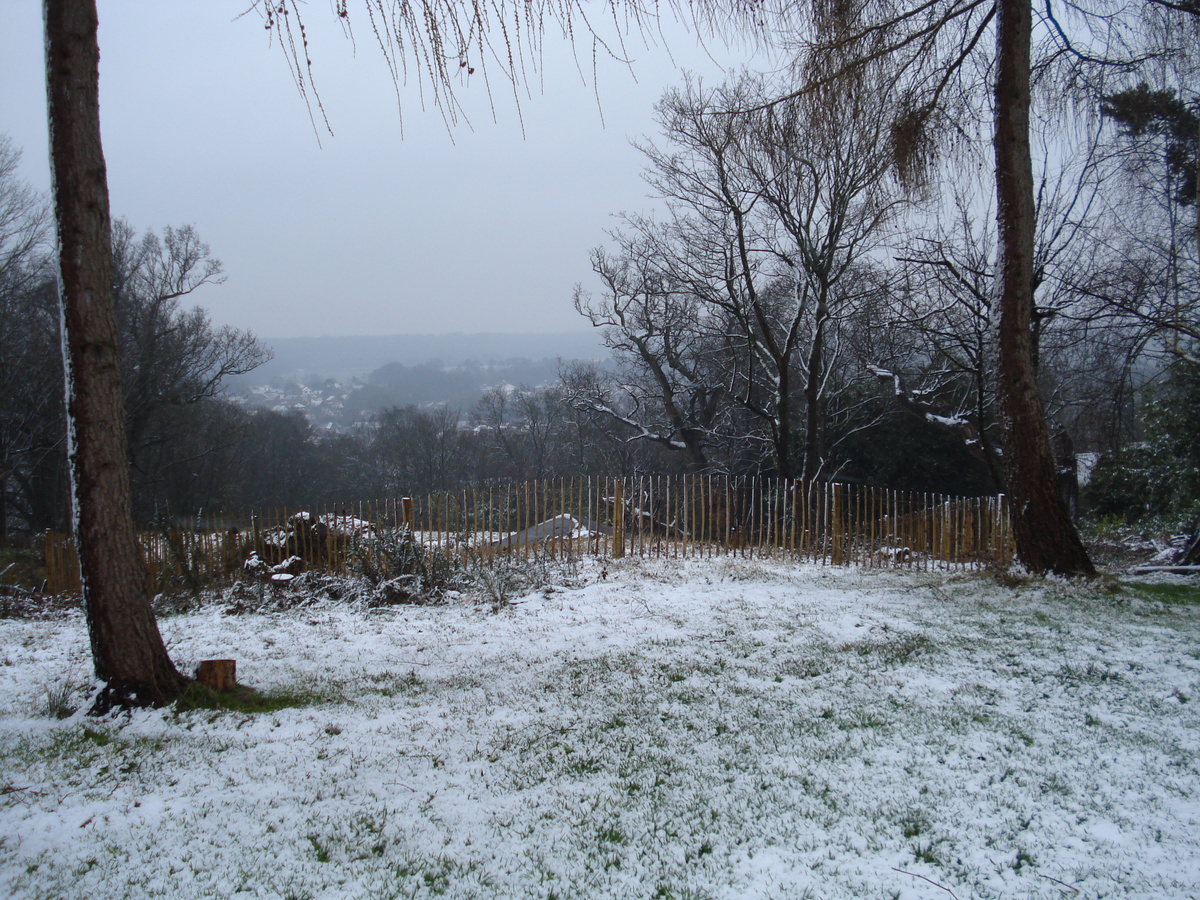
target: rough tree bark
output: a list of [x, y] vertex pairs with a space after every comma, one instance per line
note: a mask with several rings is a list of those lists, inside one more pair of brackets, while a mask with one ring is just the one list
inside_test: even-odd
[[101, 713], [115, 706], [158, 705], [174, 699], [187, 683], [167, 654], [146, 592], [145, 575], [133, 525], [118, 341], [113, 304], [111, 229], [105, 165], [100, 138], [96, 0], [45, 0], [46, 64], [54, 200], [59, 247], [61, 311], [74, 527], [81, 565], [84, 600], [96, 675], [104, 684], [93, 709]]
[[1032, 12], [1029, 0], [999, 0], [994, 146], [996, 169], [998, 235], [1000, 246], [1000, 308], [997, 371], [997, 393], [1006, 478], [1012, 504], [1013, 530], [1018, 560], [1031, 572], [1091, 576], [1096, 574], [1060, 493], [1047, 418], [1037, 385], [1031, 325], [1033, 308], [1035, 211], [1029, 129]]

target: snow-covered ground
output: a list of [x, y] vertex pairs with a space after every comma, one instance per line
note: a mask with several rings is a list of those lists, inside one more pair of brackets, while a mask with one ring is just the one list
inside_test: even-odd
[[855, 571], [729, 560], [612, 563], [585, 569], [574, 583], [533, 594], [498, 612], [464, 598], [450, 605], [372, 610], [323, 602], [273, 614], [226, 614], [220, 604], [160, 621], [171, 652], [182, 668], [211, 657], [236, 657], [240, 681], [300, 703], [273, 713], [147, 712], [101, 721], [47, 716], [46, 699], [89, 680], [88, 645], [81, 618], [0, 622], [0, 895], [7, 897], [578, 898], [921, 898], [1200, 897], [1200, 591], [1194, 582], [1002, 585], [985, 576]]

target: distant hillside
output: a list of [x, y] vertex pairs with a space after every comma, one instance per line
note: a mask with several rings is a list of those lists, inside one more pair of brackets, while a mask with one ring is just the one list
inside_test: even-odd
[[340, 432], [372, 421], [380, 411], [390, 407], [446, 407], [464, 415], [477, 405], [486, 391], [495, 388], [508, 392], [511, 388], [536, 390], [555, 384], [559, 375], [559, 360], [549, 358], [533, 361], [517, 358], [513, 360], [483, 363], [470, 359], [452, 367], [436, 361], [409, 365], [401, 362], [388, 363], [372, 371], [365, 380], [356, 375], [346, 378], [307, 376], [299, 378], [281, 376], [233, 389], [229, 395], [232, 401], [248, 408], [301, 413], [316, 427]]
[[599, 330], [537, 334], [494, 334], [386, 335], [298, 338], [263, 338], [264, 342], [274, 350], [275, 358], [236, 382], [242, 385], [268, 383], [277, 378], [307, 381], [315, 377], [336, 379], [363, 378], [380, 367], [396, 362], [411, 366], [438, 360], [450, 368], [471, 360], [483, 364], [514, 359], [535, 361], [558, 358], [588, 360], [608, 358], [608, 351], [601, 345]]

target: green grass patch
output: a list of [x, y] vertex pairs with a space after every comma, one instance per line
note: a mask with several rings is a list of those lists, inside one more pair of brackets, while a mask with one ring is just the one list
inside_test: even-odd
[[897, 634], [845, 643], [839, 649], [844, 653], [855, 653], [863, 657], [874, 657], [885, 665], [902, 665], [908, 663], [914, 657], [932, 649], [933, 643], [924, 635], [916, 633]]
[[402, 674], [391, 671], [386, 671], [368, 676], [369, 689], [384, 697], [403, 696], [413, 695], [421, 692], [425, 686], [424, 682], [414, 669]]
[[[61, 783], [75, 787], [102, 779], [128, 776], [138, 771], [151, 756], [164, 748], [164, 741], [159, 737], [131, 737], [122, 733], [119, 726], [112, 721], [72, 723], [41, 735], [23, 736], [0, 748], [0, 756], [4, 766], [15, 772], [37, 767], [47, 763], [54, 767], [62, 767]], [[0, 795], [13, 792], [0, 789]]]
[[1200, 581], [1189, 583], [1124, 583], [1125, 590], [1139, 599], [1146, 601], [1175, 605], [1193, 605], [1200, 604]]
[[1097, 684], [1106, 683], [1114, 683], [1122, 681], [1122, 675], [1107, 665], [1091, 661], [1084, 665], [1063, 664], [1057, 674], [1065, 682], [1074, 684], [1087, 683]]
[[197, 682], [192, 682], [173, 706], [177, 714], [199, 710], [224, 711], [246, 713], [270, 713], [286, 709], [316, 706], [334, 699], [305, 690], [294, 690], [258, 691], [246, 688], [240, 688], [234, 691], [222, 692], [215, 691]]

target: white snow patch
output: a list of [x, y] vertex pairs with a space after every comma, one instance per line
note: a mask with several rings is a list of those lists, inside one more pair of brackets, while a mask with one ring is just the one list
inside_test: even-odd
[[1098, 897], [1200, 897], [1200, 702], [1196, 635], [1200, 603], [1145, 604], [1061, 582], [1006, 590], [983, 577], [846, 571], [754, 560], [626, 562], [585, 570], [587, 584], [531, 594], [497, 615], [471, 602], [375, 611], [320, 604], [286, 613], [226, 615], [214, 608], [162, 619], [163, 634], [181, 670], [217, 653], [237, 659], [240, 679], [261, 689], [320, 699], [274, 712], [142, 712], [100, 721], [38, 714], [49, 688], [72, 682], [87, 690], [88, 642], [81, 615], [46, 621], [0, 620], [0, 895], [11, 897], [561, 897], [946, 897]]

